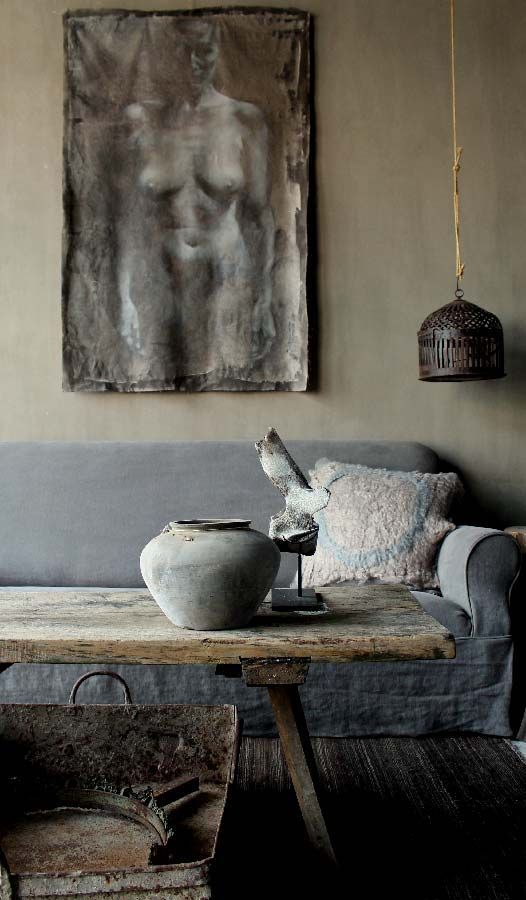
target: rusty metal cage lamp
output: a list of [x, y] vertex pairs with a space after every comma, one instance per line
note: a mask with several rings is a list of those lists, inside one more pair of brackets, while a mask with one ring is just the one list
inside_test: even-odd
[[457, 287], [455, 299], [434, 312], [425, 319], [418, 333], [420, 381], [453, 382], [494, 379], [504, 377], [504, 359], [503, 330], [498, 317], [475, 304], [463, 299], [463, 291]]
[[457, 141], [455, 62], [455, 0], [450, 0], [451, 72], [452, 123], [453, 129], [453, 197], [456, 255], [456, 284], [455, 299], [435, 311], [424, 320], [418, 332], [419, 358], [419, 380], [433, 382], [454, 382], [495, 379], [504, 377], [504, 347], [502, 326], [497, 316], [464, 299], [464, 293], [460, 286], [464, 271], [460, 248], [459, 176], [462, 150]]

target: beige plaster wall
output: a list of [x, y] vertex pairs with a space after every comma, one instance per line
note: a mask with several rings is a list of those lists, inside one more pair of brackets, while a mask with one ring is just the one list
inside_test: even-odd
[[[61, 392], [60, 261], [61, 201], [62, 62], [61, 14], [68, 6], [61, 0], [0, 0], [0, 303], [0, 381], [2, 388], [0, 439], [173, 439], [256, 438], [272, 422], [285, 438], [326, 437], [416, 439], [427, 443], [464, 471], [469, 488], [497, 522], [526, 521], [526, 460], [524, 456], [526, 359], [525, 335], [526, 237], [526, 5], [523, 0], [458, 0], [459, 105], [460, 141], [464, 147], [462, 204], [467, 296], [498, 313], [505, 329], [508, 377], [501, 382], [430, 386], [417, 381], [416, 332], [423, 317], [452, 296], [454, 264], [450, 190], [451, 167], [447, 0], [303, 0], [302, 6], [315, 14], [317, 139], [318, 275], [320, 331], [319, 389], [306, 394], [94, 395]], [[82, 7], [169, 8], [212, 5], [143, 0], [138, 4], [83, 0]]]

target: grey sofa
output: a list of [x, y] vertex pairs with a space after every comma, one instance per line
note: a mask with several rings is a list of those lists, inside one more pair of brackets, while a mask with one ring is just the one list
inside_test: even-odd
[[[1, 500], [0, 509], [0, 582], [5, 586], [113, 588], [143, 586], [137, 559], [143, 545], [171, 519], [213, 516], [251, 517], [254, 527], [266, 532], [270, 515], [281, 506], [281, 498], [263, 475], [253, 445], [248, 442], [142, 443], [0, 443]], [[508, 598], [521, 563], [517, 546], [509, 536], [494, 530], [464, 526], [451, 533], [443, 543], [437, 560], [442, 596], [415, 593], [422, 605], [457, 636], [457, 658], [453, 661], [357, 663], [352, 665], [313, 666], [302, 696], [313, 735], [416, 734], [458, 730], [509, 736], [513, 651]], [[173, 666], [113, 667], [126, 677], [137, 702], [236, 702], [250, 734], [273, 734], [273, 719], [265, 693], [216, 676], [213, 667]], [[290, 442], [289, 447], [305, 471], [320, 457], [403, 470], [437, 471], [440, 463], [432, 450], [416, 443], [333, 441]], [[15, 665], [0, 677], [1, 702], [66, 702], [71, 682], [88, 667]], [[115, 690], [106, 679], [93, 679], [85, 688], [84, 698], [92, 703], [111, 699]], [[295, 559], [284, 555], [277, 583], [290, 584]]]

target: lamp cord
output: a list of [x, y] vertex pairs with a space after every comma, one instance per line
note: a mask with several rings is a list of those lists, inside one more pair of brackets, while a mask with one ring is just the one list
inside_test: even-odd
[[464, 266], [461, 256], [460, 233], [459, 177], [462, 148], [458, 146], [457, 139], [456, 104], [456, 83], [455, 60], [455, 0], [450, 0], [451, 49], [451, 70], [452, 104], [453, 148], [454, 152], [453, 175], [453, 197], [456, 255], [456, 273], [457, 287], [456, 294], [462, 296], [462, 292], [459, 285], [464, 273]]

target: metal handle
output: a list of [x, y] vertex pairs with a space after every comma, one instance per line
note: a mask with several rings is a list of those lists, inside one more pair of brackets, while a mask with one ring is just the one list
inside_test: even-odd
[[124, 705], [127, 706], [132, 703], [131, 695], [126, 681], [118, 674], [109, 670], [95, 670], [90, 672], [86, 673], [79, 677], [72, 687], [68, 703], [71, 705], [75, 705], [76, 695], [79, 688], [83, 682], [92, 677], [101, 675], [110, 677], [120, 682], [123, 688], [124, 700]]

